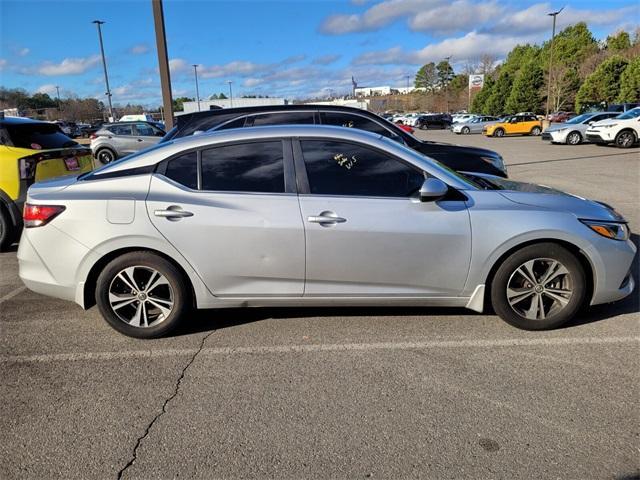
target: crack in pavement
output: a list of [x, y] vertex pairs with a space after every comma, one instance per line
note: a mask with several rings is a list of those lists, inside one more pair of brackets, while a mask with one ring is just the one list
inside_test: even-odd
[[138, 456], [138, 451], [143, 441], [149, 434], [153, 426], [167, 411], [167, 406], [179, 393], [182, 381], [184, 379], [186, 372], [194, 362], [198, 355], [203, 349], [207, 339], [217, 331], [213, 330], [204, 337], [201, 342], [199, 347], [186, 364], [182, 370], [176, 382], [174, 391], [164, 402], [161, 410], [151, 421], [147, 426], [142, 436], [140, 436], [137, 440], [133, 450], [132, 456], [128, 463], [118, 472], [117, 479], [122, 480], [126, 471], [135, 464]]

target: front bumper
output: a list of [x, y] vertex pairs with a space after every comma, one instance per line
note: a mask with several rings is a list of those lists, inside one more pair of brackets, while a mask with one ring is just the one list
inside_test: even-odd
[[593, 243], [591, 247], [583, 251], [591, 261], [594, 272], [594, 291], [590, 304], [595, 305], [612, 302], [623, 299], [632, 293], [635, 287], [635, 280], [631, 272], [632, 266], [638, 249], [631, 240], [623, 241], [615, 241], [603, 237]]
[[607, 133], [603, 131], [591, 131], [587, 130], [585, 137], [589, 141], [593, 143], [600, 144], [605, 144], [612, 143], [615, 137], [611, 134]]

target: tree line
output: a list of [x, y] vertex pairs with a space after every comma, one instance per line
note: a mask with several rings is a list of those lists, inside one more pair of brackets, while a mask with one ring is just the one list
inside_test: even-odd
[[[468, 62], [459, 74], [455, 74], [448, 60], [428, 63], [420, 68], [416, 74], [414, 83], [415, 87], [424, 90], [408, 104], [427, 105], [434, 111], [453, 111], [465, 108], [475, 113], [498, 115], [529, 111], [542, 114], [546, 109], [547, 89], [550, 79], [549, 104], [550, 111], [567, 110], [579, 111], [594, 104], [622, 102], [636, 102], [640, 100], [640, 28], [636, 31], [632, 39], [628, 32], [622, 31], [610, 36], [604, 41], [597, 41], [584, 22], [566, 28], [556, 35], [553, 46], [553, 68], [549, 69], [551, 40], [539, 45], [518, 45], [511, 50], [504, 61], [498, 64], [495, 58], [487, 55], [474, 62]], [[485, 86], [473, 96], [469, 106], [468, 77], [472, 74], [485, 74]]]

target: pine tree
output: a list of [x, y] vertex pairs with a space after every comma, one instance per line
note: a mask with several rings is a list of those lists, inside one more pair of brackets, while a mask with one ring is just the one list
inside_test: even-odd
[[417, 88], [425, 88], [429, 92], [434, 90], [437, 83], [437, 76], [436, 67], [434, 62], [430, 62], [430, 63], [423, 65], [418, 71], [415, 77], [414, 86]]
[[638, 102], [640, 99], [640, 57], [637, 57], [629, 63], [620, 78], [620, 91], [616, 101], [620, 102]]
[[524, 111], [536, 112], [540, 110], [541, 102], [540, 90], [544, 82], [544, 77], [542, 69], [538, 63], [537, 59], [531, 59], [520, 71], [514, 82], [505, 106], [506, 111], [513, 113]]
[[585, 79], [576, 96], [576, 111], [581, 112], [581, 106], [588, 102], [605, 102], [610, 103], [615, 101], [618, 97], [620, 93], [621, 76], [628, 64], [628, 60], [616, 55], [601, 63], [595, 71]]

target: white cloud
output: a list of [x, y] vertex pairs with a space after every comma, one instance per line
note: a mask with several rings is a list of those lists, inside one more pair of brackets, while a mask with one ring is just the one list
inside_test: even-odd
[[248, 88], [252, 88], [261, 84], [265, 82], [261, 79], [257, 78], [248, 78], [243, 81], [242, 86]]
[[0, 71], [4, 70], [7, 66], [7, 60], [5, 59], [0, 58]]
[[150, 47], [146, 44], [138, 44], [133, 46], [129, 49], [129, 53], [136, 55], [139, 55], [144, 54], [150, 51]]
[[341, 58], [341, 55], [337, 54], [326, 54], [328, 55], [323, 55], [315, 58], [312, 63], [316, 65], [328, 65], [335, 62]]
[[480, 3], [467, 0], [457, 0], [450, 3], [421, 11], [410, 17], [408, 23], [411, 30], [440, 35], [463, 31], [467, 31], [475, 26], [485, 23], [503, 14], [505, 8], [494, 1]]
[[46, 84], [42, 85], [36, 89], [36, 93], [44, 93], [50, 95], [55, 95], [56, 93], [56, 85], [52, 84]]
[[189, 64], [183, 59], [179, 58], [174, 58], [176, 59], [170, 59], [168, 63], [169, 63], [169, 67], [171, 74], [175, 74], [184, 72], [189, 68]]
[[36, 68], [36, 72], [42, 75], [48, 76], [69, 75], [76, 75], [84, 73], [98, 64], [101, 56], [95, 55], [82, 58], [64, 58], [61, 63], [45, 62]]
[[23, 48], [22, 48], [17, 52], [19, 56], [23, 57], [29, 54], [30, 53], [30, 49], [25, 47]]

